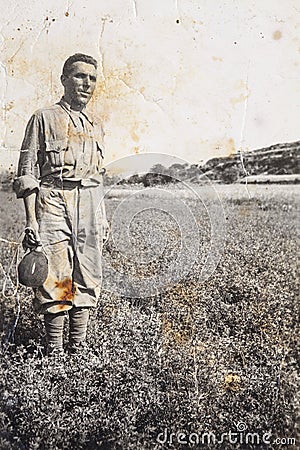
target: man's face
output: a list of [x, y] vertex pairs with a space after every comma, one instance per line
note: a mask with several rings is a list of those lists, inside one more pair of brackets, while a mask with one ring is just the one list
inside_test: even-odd
[[64, 95], [67, 102], [75, 109], [81, 109], [86, 106], [90, 99], [94, 91], [96, 82], [97, 74], [95, 67], [91, 64], [79, 61], [72, 64], [70, 72], [68, 76], [62, 75], [61, 80], [65, 90]]

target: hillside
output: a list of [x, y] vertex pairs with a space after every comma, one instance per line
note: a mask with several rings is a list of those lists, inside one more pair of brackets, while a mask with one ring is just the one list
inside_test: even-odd
[[[227, 157], [212, 158], [203, 165], [194, 164], [190, 165], [186, 164], [174, 164], [168, 168], [158, 164], [152, 167], [149, 173], [145, 175], [135, 174], [127, 180], [122, 181], [123, 184], [137, 184], [141, 183], [145, 186], [151, 186], [155, 184], [164, 184], [178, 180], [191, 181], [189, 182], [203, 183], [207, 178], [216, 182], [229, 184], [236, 182], [244, 182], [247, 176], [248, 182], [267, 182], [290, 183], [296, 183], [300, 181], [300, 167], [299, 163], [300, 155], [300, 141], [292, 143], [286, 143], [273, 145], [269, 147], [231, 155]], [[116, 179], [110, 181], [116, 182]]]
[[300, 141], [292, 143], [277, 144], [269, 147], [221, 158], [214, 158], [208, 161], [201, 169], [210, 179], [217, 180], [227, 183], [235, 182], [248, 175], [291, 175], [300, 174], [299, 160], [300, 154]]

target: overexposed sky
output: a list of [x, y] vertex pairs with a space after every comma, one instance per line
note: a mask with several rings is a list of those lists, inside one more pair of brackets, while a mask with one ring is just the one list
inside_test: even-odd
[[32, 113], [37, 109], [55, 102], [63, 95], [59, 79], [64, 60], [72, 53], [81, 52], [91, 54], [99, 60], [99, 77], [96, 94], [89, 106], [102, 124], [105, 132], [106, 162], [135, 153], [154, 152], [168, 153], [193, 163], [198, 163], [214, 156], [229, 155], [240, 149], [247, 150], [300, 139], [299, 121], [300, 117], [300, 0], [110, 0], [77, 0], [61, 2], [54, 0], [0, 0], [1, 12], [1, 64], [0, 81], [2, 112], [0, 134], [1, 147], [0, 154], [2, 168], [16, 163], [26, 123]]

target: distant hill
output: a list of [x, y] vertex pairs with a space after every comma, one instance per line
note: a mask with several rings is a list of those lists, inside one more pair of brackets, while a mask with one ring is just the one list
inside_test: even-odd
[[[277, 144], [269, 147], [232, 155], [228, 157], [214, 158], [208, 161], [201, 167], [201, 171], [211, 179], [227, 183], [235, 182], [241, 180], [247, 176], [274, 175], [291, 175], [300, 174], [300, 141], [292, 143]], [[192, 181], [200, 181], [195, 179]]]
[[192, 182], [201, 183], [205, 183], [207, 179], [219, 183], [224, 183], [228, 184], [236, 182], [245, 182], [246, 178], [250, 182], [266, 182], [295, 183], [300, 182], [300, 141], [292, 143], [277, 144], [269, 147], [241, 153], [234, 154], [227, 157], [212, 158], [203, 165], [194, 164], [190, 165], [186, 164], [174, 164], [168, 168], [158, 164], [152, 167], [148, 174], [142, 175], [135, 174], [126, 180], [122, 180], [121, 184], [142, 184], [146, 186], [176, 182], [176, 179]]

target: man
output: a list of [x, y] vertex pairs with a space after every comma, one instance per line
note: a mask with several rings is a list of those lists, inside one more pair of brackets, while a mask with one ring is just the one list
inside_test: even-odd
[[101, 252], [102, 240], [107, 229], [103, 197], [102, 163], [103, 159], [103, 132], [93, 121], [85, 109], [94, 92], [97, 75], [97, 61], [89, 55], [75, 54], [67, 59], [64, 64], [61, 79], [65, 94], [58, 103], [50, 107], [39, 110], [31, 117], [27, 126], [20, 154], [17, 178], [14, 183], [14, 188], [18, 198], [23, 198], [26, 212], [26, 228], [33, 237], [33, 241], [37, 246], [40, 241], [47, 256], [49, 269], [47, 278], [43, 285], [34, 290], [34, 307], [37, 312], [43, 314], [48, 344], [48, 351], [62, 352], [64, 319], [68, 313], [70, 322], [69, 347], [71, 352], [75, 352], [85, 346], [86, 334], [90, 308], [95, 306], [100, 293], [101, 281]]

